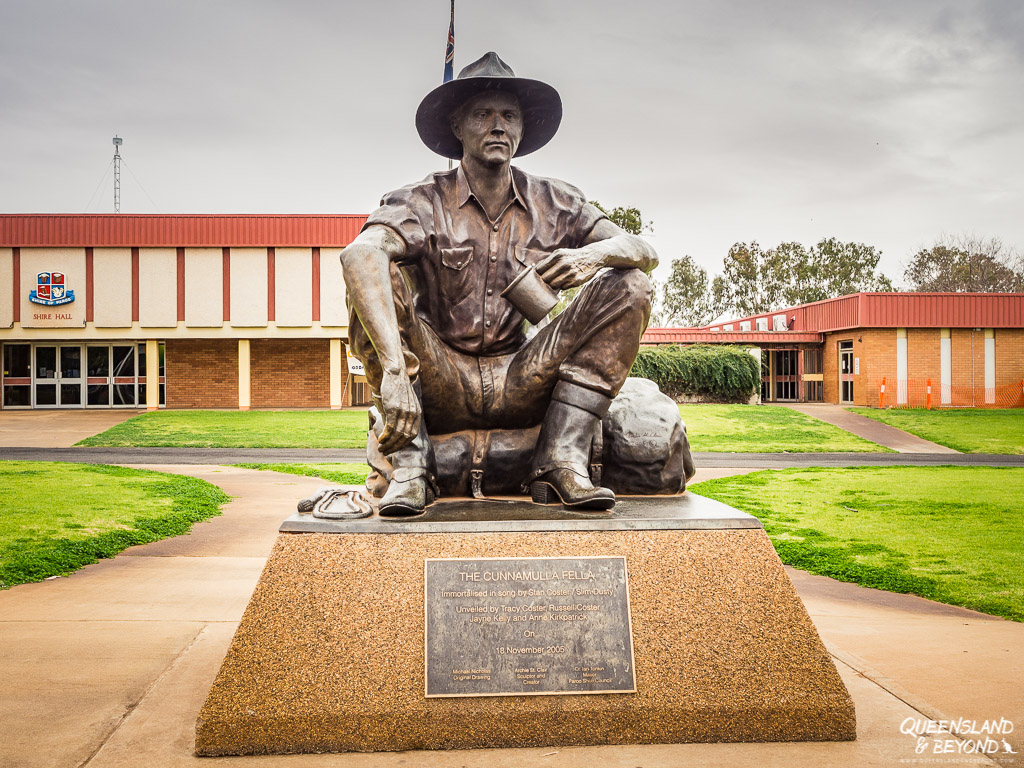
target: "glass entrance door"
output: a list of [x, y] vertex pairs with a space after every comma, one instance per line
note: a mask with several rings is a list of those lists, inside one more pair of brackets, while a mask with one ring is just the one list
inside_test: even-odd
[[158, 344], [158, 376], [155, 382], [146, 382], [146, 343], [128, 342], [98, 342], [76, 344], [50, 343], [4, 343], [2, 376], [0, 380], [4, 408], [113, 408], [137, 408], [145, 405], [147, 383], [159, 388], [159, 405], [164, 405], [164, 345]]
[[99, 345], [89, 344], [87, 348], [87, 407], [110, 407], [111, 401], [110, 348], [107, 344]]
[[137, 407], [138, 401], [137, 381], [140, 375], [144, 376], [145, 371], [137, 371], [136, 345], [130, 344], [91, 344], [87, 346], [88, 379], [87, 406], [92, 407]]
[[59, 345], [59, 368], [58, 375], [60, 384], [59, 403], [60, 407], [79, 407], [83, 405], [82, 391], [83, 385], [82, 358], [82, 345]]
[[775, 382], [775, 401], [798, 401], [798, 383], [799, 377], [798, 368], [799, 354], [798, 350], [773, 350], [773, 371]]
[[82, 345], [56, 345], [35, 345], [33, 352], [32, 384], [33, 392], [33, 406], [38, 407], [79, 407], [83, 406], [82, 393], [83, 378], [82, 373]]
[[137, 396], [136, 347], [132, 344], [122, 345], [116, 344], [111, 346], [112, 372], [113, 387], [112, 396], [112, 404], [116, 407], [135, 407], [137, 403]]
[[852, 340], [839, 342], [840, 370], [840, 403], [852, 403], [854, 396], [854, 383], [853, 379], [854, 373], [854, 364], [853, 343]]
[[34, 349], [33, 378], [33, 407], [54, 407], [58, 406], [57, 393], [57, 345], [36, 345]]

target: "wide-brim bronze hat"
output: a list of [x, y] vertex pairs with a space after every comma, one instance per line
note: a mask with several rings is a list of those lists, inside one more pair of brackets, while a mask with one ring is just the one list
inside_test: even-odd
[[523, 112], [523, 135], [515, 156], [522, 156], [537, 150], [550, 141], [557, 131], [562, 117], [562, 106], [559, 94], [553, 87], [541, 81], [518, 77], [494, 52], [489, 52], [462, 70], [456, 78], [432, 90], [420, 103], [416, 116], [416, 126], [421, 138], [428, 148], [447, 158], [458, 159], [462, 157], [462, 144], [451, 131], [451, 114], [469, 98], [486, 90], [495, 89], [513, 93], [517, 98]]

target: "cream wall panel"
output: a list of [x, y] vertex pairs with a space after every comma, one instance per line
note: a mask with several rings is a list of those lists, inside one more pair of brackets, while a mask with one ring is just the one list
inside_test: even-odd
[[185, 324], [189, 327], [217, 327], [223, 325], [223, 257], [221, 248], [186, 248], [184, 253], [185, 279]]
[[140, 248], [139, 265], [139, 325], [144, 328], [174, 328], [177, 324], [177, 253], [175, 248]]
[[13, 248], [0, 248], [0, 328], [10, 328], [13, 324], [13, 310], [15, 298], [13, 288]]
[[249, 339], [238, 339], [238, 410], [249, 410], [251, 402], [251, 352]]
[[989, 328], [984, 330], [984, 367], [985, 389], [985, 402], [988, 404], [995, 404], [995, 338], [994, 329]]
[[321, 325], [327, 327], [348, 327], [348, 311], [346, 305], [346, 292], [340, 260], [341, 248], [321, 248], [320, 265], [320, 308]]
[[312, 325], [312, 248], [275, 248], [275, 320], [278, 327], [308, 327]]
[[131, 248], [93, 248], [93, 320], [95, 326], [115, 328], [132, 327], [132, 283]]
[[230, 324], [234, 327], [266, 327], [268, 323], [268, 260], [266, 248], [230, 248]]
[[951, 333], [949, 328], [942, 328], [940, 331], [940, 365], [941, 403], [946, 404], [951, 403], [952, 359], [951, 356]]
[[[20, 253], [20, 283], [21, 323], [23, 327], [71, 328], [85, 327], [86, 307], [85, 248], [21, 248]], [[44, 306], [29, 301], [29, 292], [37, 289], [37, 276], [39, 272], [62, 272], [65, 276], [65, 290], [74, 293], [74, 301], [58, 306]]]
[[896, 363], [897, 373], [897, 404], [906, 404], [908, 400], [908, 337], [906, 328], [896, 328], [897, 341], [896, 349], [897, 351], [897, 359]]

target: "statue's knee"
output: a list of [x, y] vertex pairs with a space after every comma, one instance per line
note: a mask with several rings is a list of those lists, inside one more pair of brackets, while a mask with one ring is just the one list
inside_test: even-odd
[[653, 287], [651, 281], [645, 273], [638, 269], [608, 269], [599, 274], [592, 282], [595, 297], [600, 303], [611, 302], [618, 306], [627, 306], [648, 311], [652, 305], [653, 295]]
[[628, 269], [624, 270], [609, 270], [613, 275], [617, 294], [621, 297], [625, 297], [630, 305], [637, 307], [650, 307], [653, 299], [653, 286], [651, 281], [645, 273], [638, 269]]

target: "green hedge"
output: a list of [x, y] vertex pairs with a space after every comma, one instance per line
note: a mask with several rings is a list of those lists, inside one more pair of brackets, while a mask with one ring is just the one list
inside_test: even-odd
[[739, 402], [748, 400], [760, 388], [760, 364], [750, 353], [747, 348], [729, 345], [695, 345], [683, 347], [675, 345], [641, 348], [631, 371], [631, 375], [650, 379], [657, 383], [662, 391], [674, 398], [681, 396], [697, 396], [721, 402]]

